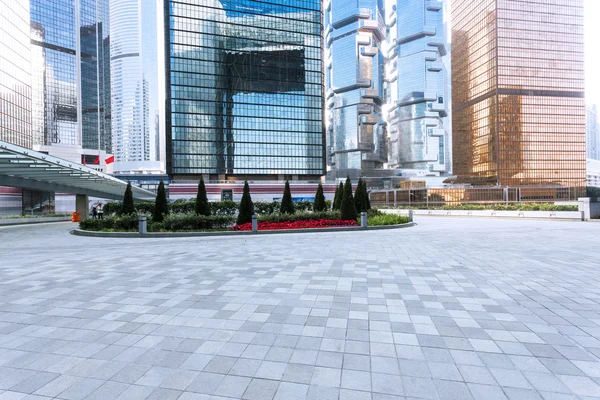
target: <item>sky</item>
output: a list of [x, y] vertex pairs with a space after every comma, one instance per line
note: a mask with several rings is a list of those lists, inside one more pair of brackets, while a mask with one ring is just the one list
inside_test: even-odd
[[600, 46], [598, 42], [598, 30], [593, 25], [598, 23], [598, 16], [600, 16], [600, 0], [585, 0], [585, 45], [586, 91], [586, 103], [591, 104], [600, 104], [600, 75], [598, 72], [600, 65]]

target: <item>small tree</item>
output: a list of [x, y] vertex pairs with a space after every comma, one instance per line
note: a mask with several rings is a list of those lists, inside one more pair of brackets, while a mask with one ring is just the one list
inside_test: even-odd
[[283, 196], [280, 208], [280, 213], [283, 214], [293, 214], [296, 212], [295, 211], [290, 188], [289, 181], [286, 180]]
[[340, 209], [341, 213], [341, 220], [353, 220], [357, 219], [358, 215], [355, 205], [353, 196], [352, 191], [352, 186], [349, 176], [345, 182], [343, 195], [342, 197]]
[[360, 177], [355, 191], [354, 197], [355, 205], [355, 206], [358, 213], [365, 211], [366, 211], [366, 197], [365, 199], [366, 194], [363, 187], [363, 182], [361, 178]]
[[333, 209], [336, 210], [340, 210], [344, 191], [344, 185], [341, 181], [336, 191], [336, 195], [334, 200]]
[[128, 182], [124, 195], [123, 201], [120, 212], [121, 215], [135, 214], [136, 210], [135, 209], [133, 198], [131, 183], [129, 182]]
[[210, 216], [210, 207], [208, 202], [206, 190], [203, 178], [202, 176], [199, 181], [197, 195], [195, 205], [195, 213], [199, 215]]
[[317, 189], [313, 206], [313, 210], [316, 212], [324, 211], [327, 209], [327, 205], [325, 201], [322, 184], [320, 183], [319, 182]]
[[250, 222], [252, 221], [252, 216], [254, 212], [254, 206], [250, 194], [249, 186], [247, 181], [245, 181], [242, 198], [239, 207], [239, 211], [236, 223], [238, 225]]
[[152, 217], [152, 222], [162, 222], [165, 216], [169, 214], [168, 202], [165, 189], [163, 180], [161, 180], [158, 188], [155, 203], [154, 211]]

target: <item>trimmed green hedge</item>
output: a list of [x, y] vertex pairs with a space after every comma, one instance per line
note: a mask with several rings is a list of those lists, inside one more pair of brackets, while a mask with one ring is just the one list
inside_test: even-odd
[[[211, 215], [235, 215], [239, 205], [233, 201], [221, 201], [217, 202], [209, 202]], [[195, 212], [195, 198], [190, 199], [178, 199], [173, 202], [169, 203], [169, 207], [170, 213], [177, 214], [185, 214]], [[278, 213], [280, 208], [281, 202], [254, 202], [254, 206], [255, 212], [259, 215], [269, 215]], [[152, 214], [155, 206], [154, 202], [139, 202], [135, 204], [136, 211], [142, 214]], [[121, 208], [121, 202], [109, 202], [103, 206], [105, 215], [112, 215], [118, 213]], [[313, 207], [313, 203], [309, 201], [301, 201], [299, 202], [294, 202], [294, 207], [297, 212], [301, 212], [312, 211]], [[327, 208], [331, 209], [331, 200], [326, 200]]]
[[172, 214], [166, 217], [163, 222], [163, 226], [165, 230], [175, 232], [186, 231], [212, 230], [217, 229], [226, 229], [232, 226], [235, 221], [235, 216], [227, 215], [215, 215], [207, 216], [197, 215], [194, 213], [189, 213], [187, 214]]
[[111, 230], [128, 232], [126, 231], [138, 231], [138, 215], [134, 214], [129, 214], [116, 217], [106, 217], [103, 219], [96, 219], [88, 218], [81, 221], [79, 225], [80, 229], [92, 231]]
[[[171, 214], [165, 217], [163, 222], [153, 222], [148, 219], [147, 226], [149, 232], [155, 232], [170, 231], [174, 232], [189, 231], [195, 231], [217, 229], [226, 229], [232, 226], [235, 221], [235, 216], [223, 215], [201, 216], [191, 213], [186, 214]], [[138, 232], [138, 215], [133, 214], [116, 217], [106, 217], [102, 220], [89, 218], [81, 221], [79, 225], [80, 229], [92, 231], [107, 231], [134, 232]]]
[[[408, 223], [409, 219], [407, 216], [403, 216], [395, 214], [378, 214], [380, 215], [375, 215], [368, 217], [368, 226], [377, 226], [394, 225]], [[360, 217], [357, 222], [360, 224]]]
[[18, 219], [40, 218], [61, 217], [71, 217], [71, 214], [66, 213], [62, 214], [55, 214], [51, 213], [50, 214], [46, 214], [24, 215], [12, 215], [0, 216], [0, 219]]

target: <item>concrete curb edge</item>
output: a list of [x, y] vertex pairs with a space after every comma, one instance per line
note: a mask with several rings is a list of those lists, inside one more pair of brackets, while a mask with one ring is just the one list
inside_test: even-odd
[[298, 229], [284, 230], [275, 230], [259, 231], [255, 233], [250, 231], [230, 231], [208, 232], [162, 232], [141, 234], [136, 232], [109, 232], [87, 231], [79, 229], [70, 230], [71, 234], [77, 236], [95, 237], [116, 238], [169, 238], [192, 237], [204, 237], [227, 236], [233, 237], [238, 236], [248, 236], [295, 233], [311, 233], [334, 232], [366, 231], [371, 230], [398, 229], [411, 227], [416, 225], [415, 221], [403, 224], [371, 227], [364, 228], [358, 227], [319, 228]]

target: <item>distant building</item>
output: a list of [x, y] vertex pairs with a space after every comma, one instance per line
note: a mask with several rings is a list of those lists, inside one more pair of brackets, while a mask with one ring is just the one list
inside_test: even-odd
[[600, 160], [600, 117], [598, 111], [597, 105], [587, 106], [587, 122], [586, 126], [587, 146], [587, 158], [594, 160]]
[[111, 53], [112, 138], [115, 161], [113, 170], [115, 174], [156, 173], [164, 172], [164, 167], [160, 160], [160, 135], [164, 135], [164, 123], [159, 118], [159, 109], [165, 105], [160, 103], [160, 85], [164, 86], [164, 77], [159, 77], [159, 63], [165, 61], [159, 59], [158, 52], [159, 40], [159, 29], [162, 36], [162, 22], [159, 27], [158, 21], [162, 21], [162, 8], [158, 7], [156, 1], [132, 0], [110, 0]]
[[447, 55], [447, 40], [443, 15], [444, 9], [442, 1], [417, 0], [410, 1], [394, 0], [390, 9], [386, 11], [389, 47], [386, 70], [388, 113], [388, 167], [393, 168], [424, 171], [438, 175], [449, 171], [449, 137], [443, 121], [447, 117], [450, 99], [446, 76], [446, 68], [443, 57]]
[[32, 148], [33, 144], [31, 115], [32, 111], [31, 65], [31, 47], [29, 33], [30, 6], [28, 2], [19, 2], [8, 0], [0, 0], [0, 55], [0, 140], [23, 147]]
[[166, 132], [167, 172], [172, 179], [196, 179], [201, 175], [214, 180], [259, 179], [315, 179], [324, 174], [323, 76], [322, 51], [322, 17], [320, 0], [305, 0], [301, 1], [275, 0], [267, 2], [228, 0], [175, 0], [166, 2], [165, 8], [166, 88]]
[[531, 2], [519, 0], [454, 0], [452, 4], [453, 172], [457, 177], [457, 182], [498, 184], [503, 186], [556, 185], [581, 188], [585, 185], [586, 170], [584, 80], [583, 0], [556, 0], [549, 2]]
[[110, 92], [108, 8], [107, 0], [31, 0], [30, 22], [32, 98], [32, 132], [34, 149], [79, 163], [91, 160], [97, 169], [104, 170], [107, 153], [111, 153]]
[[384, 74], [384, 55], [382, 44], [385, 37], [384, 6], [383, 0], [368, 0], [352, 3], [345, 0], [331, 0], [325, 2], [326, 83], [328, 123], [327, 138], [327, 159], [332, 171], [330, 175], [335, 178], [356, 177], [382, 167], [387, 160], [385, 125], [382, 113]]

